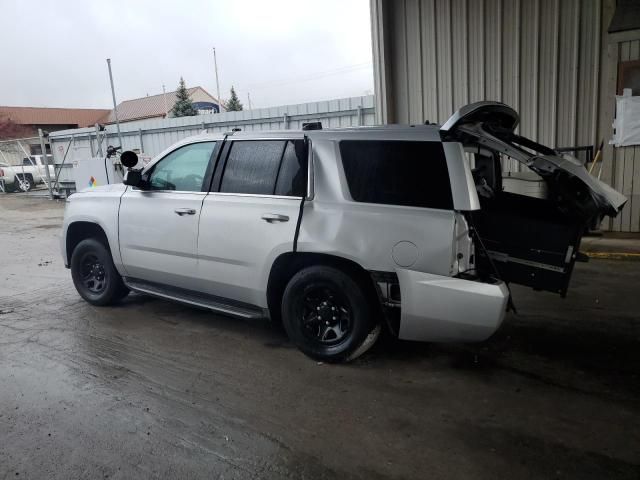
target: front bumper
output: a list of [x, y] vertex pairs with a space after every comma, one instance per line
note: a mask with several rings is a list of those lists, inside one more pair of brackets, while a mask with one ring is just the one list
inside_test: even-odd
[[466, 342], [483, 341], [492, 335], [500, 326], [504, 318], [509, 294], [506, 284], [500, 281], [492, 284], [458, 278], [435, 275], [404, 269], [396, 269], [401, 293], [401, 316], [399, 332], [399, 339], [435, 342]]

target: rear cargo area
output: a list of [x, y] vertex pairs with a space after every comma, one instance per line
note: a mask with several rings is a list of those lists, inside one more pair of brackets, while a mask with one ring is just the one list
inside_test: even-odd
[[505, 281], [565, 295], [582, 235], [586, 228], [585, 222], [559, 212], [554, 203], [546, 199], [532, 197], [498, 190], [492, 198], [481, 197], [481, 210], [470, 213], [470, 223], [475, 227], [483, 245], [476, 240], [476, 267], [481, 275], [496, 275]]

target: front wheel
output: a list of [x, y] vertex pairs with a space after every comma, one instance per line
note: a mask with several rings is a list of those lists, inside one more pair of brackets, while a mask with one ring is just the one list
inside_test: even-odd
[[113, 304], [125, 297], [129, 291], [123, 282], [121, 277], [115, 268], [110, 252], [104, 244], [95, 238], [89, 238], [80, 242], [73, 251], [71, 262], [71, 271], [73, 282], [80, 296], [93, 305], [100, 306]]
[[358, 284], [350, 275], [336, 268], [325, 266], [312, 266], [299, 271], [289, 282], [284, 293], [282, 303], [282, 316], [284, 328], [292, 341], [307, 355], [315, 359], [331, 362], [347, 361], [365, 341], [376, 325], [374, 309], [362, 285]]

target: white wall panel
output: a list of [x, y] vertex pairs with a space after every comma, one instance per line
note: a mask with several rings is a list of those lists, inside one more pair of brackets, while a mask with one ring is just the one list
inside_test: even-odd
[[[375, 98], [371, 95], [336, 100], [234, 112], [157, 120], [149, 120], [121, 123], [122, 145], [124, 150], [141, 148], [145, 155], [155, 156], [171, 145], [187, 137], [199, 134], [203, 130], [213, 133], [226, 132], [237, 126], [245, 131], [300, 129], [305, 122], [321, 121], [325, 128], [347, 127], [375, 124]], [[52, 132], [49, 137], [56, 164], [61, 164], [69, 141], [72, 137], [76, 140], [64, 163], [71, 164], [91, 156], [91, 142], [96, 148], [97, 144], [94, 128], [81, 128], [70, 130]], [[106, 136], [102, 142], [102, 148], [105, 153], [107, 145], [119, 145], [115, 125], [107, 125]], [[285, 113], [288, 118], [285, 125]]]

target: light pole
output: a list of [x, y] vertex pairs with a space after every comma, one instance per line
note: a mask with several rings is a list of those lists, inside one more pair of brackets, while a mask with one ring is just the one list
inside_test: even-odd
[[165, 118], [168, 118], [168, 112], [169, 114], [167, 101], [166, 94], [165, 86], [164, 84], [162, 85], [164, 102], [165, 110]]
[[111, 66], [111, 62], [110, 58], [105, 59], [107, 62], [110, 81], [112, 97], [114, 109], [114, 113], [116, 122], [117, 132], [120, 145], [122, 147], [123, 144], [121, 135], [118, 115], [116, 99], [113, 80]]
[[219, 81], [217, 63], [216, 53], [216, 49], [217, 48], [213, 47], [214, 65], [216, 80], [216, 88], [217, 98], [219, 106], [219, 113], [222, 113], [222, 102], [220, 96], [220, 92]]

